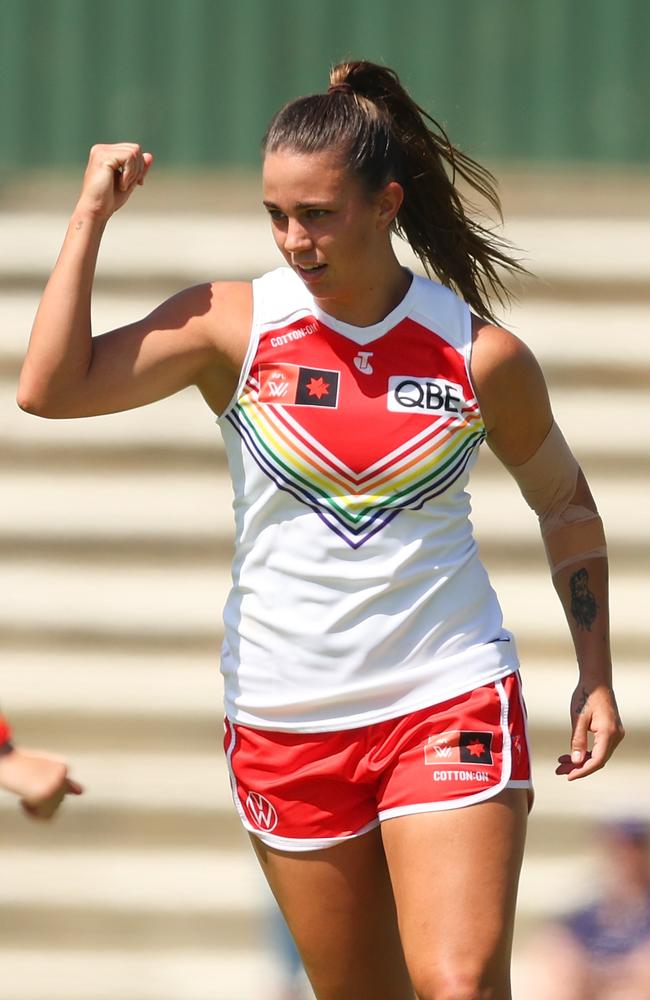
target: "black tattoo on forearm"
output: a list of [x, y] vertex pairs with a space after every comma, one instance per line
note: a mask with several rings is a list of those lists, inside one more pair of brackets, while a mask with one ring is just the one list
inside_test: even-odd
[[584, 713], [587, 703], [589, 695], [586, 688], [583, 685], [580, 695], [580, 700], [576, 706], [576, 714], [580, 715]]
[[81, 230], [84, 224], [83, 220], [79, 220], [75, 226], [75, 230], [79, 231]]
[[590, 631], [597, 614], [598, 606], [594, 595], [590, 590], [588, 585], [589, 577], [586, 569], [582, 568], [570, 576], [571, 598], [571, 612], [579, 628]]

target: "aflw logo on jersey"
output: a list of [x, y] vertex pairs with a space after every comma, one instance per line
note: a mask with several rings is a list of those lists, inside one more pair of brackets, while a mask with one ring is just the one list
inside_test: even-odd
[[258, 367], [259, 387], [259, 402], [295, 406], [315, 406], [337, 408], [338, 398], [340, 373], [335, 371], [304, 367], [288, 363], [273, 364], [263, 363]]
[[448, 731], [441, 734], [429, 737], [424, 744], [424, 761], [427, 766], [444, 764], [471, 763], [485, 765], [493, 765], [492, 748], [492, 733], [483, 731]]
[[425, 378], [417, 376], [391, 376], [389, 379], [387, 401], [388, 410], [393, 412], [450, 413], [461, 414], [464, 403], [463, 389], [459, 384], [440, 378]]

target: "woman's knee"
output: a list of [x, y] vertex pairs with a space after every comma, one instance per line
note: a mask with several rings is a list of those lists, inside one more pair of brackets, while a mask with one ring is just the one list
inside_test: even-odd
[[412, 979], [418, 1000], [510, 1000], [510, 982], [496, 982], [486, 976], [481, 970], [468, 968], [445, 969], [411, 970]]

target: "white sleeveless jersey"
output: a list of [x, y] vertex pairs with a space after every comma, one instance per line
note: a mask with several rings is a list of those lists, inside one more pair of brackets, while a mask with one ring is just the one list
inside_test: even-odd
[[416, 275], [403, 301], [380, 323], [361, 329], [323, 314], [297, 275], [283, 267], [254, 281], [254, 313], [250, 345], [235, 396], [220, 418], [233, 483], [236, 538], [232, 588], [224, 612], [225, 636], [221, 655], [227, 717], [238, 723], [275, 730], [313, 732], [353, 728], [395, 717], [501, 678], [519, 667], [513, 638], [502, 626], [501, 609], [478, 557], [469, 519], [470, 503], [465, 487], [485, 430], [470, 380], [471, 322], [468, 306], [448, 289]]

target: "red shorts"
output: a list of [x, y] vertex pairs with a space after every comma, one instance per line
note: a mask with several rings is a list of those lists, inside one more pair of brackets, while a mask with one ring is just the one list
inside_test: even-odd
[[315, 850], [367, 832], [384, 820], [408, 814], [461, 807], [488, 799], [507, 787], [531, 788], [530, 761], [525, 709], [518, 672], [437, 705], [365, 727], [329, 733], [289, 733], [255, 729], [226, 721], [225, 746], [235, 804], [245, 828], [271, 847], [289, 851]]

